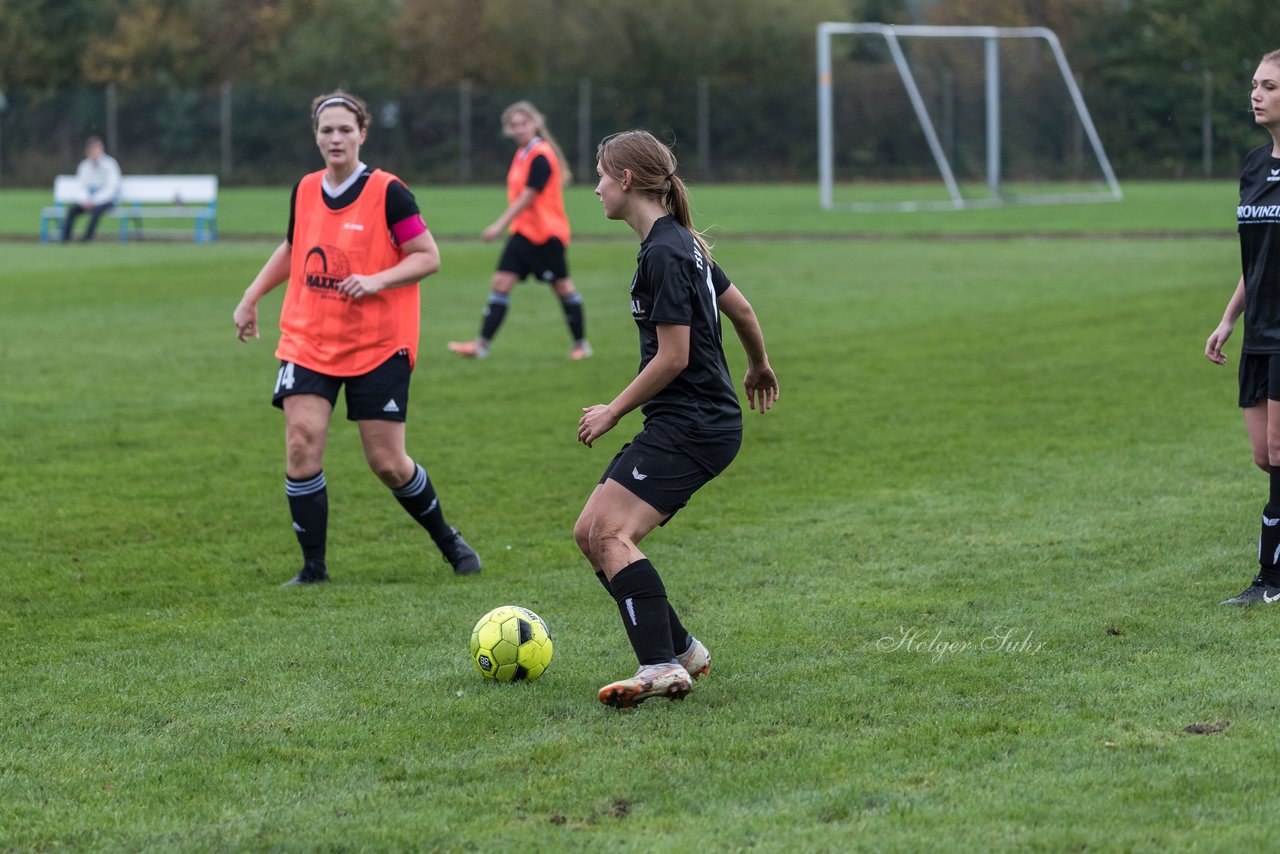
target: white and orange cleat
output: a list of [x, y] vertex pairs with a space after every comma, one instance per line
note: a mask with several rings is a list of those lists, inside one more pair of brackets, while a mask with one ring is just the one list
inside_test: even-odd
[[594, 354], [590, 345], [586, 340], [582, 340], [575, 343], [569, 355], [570, 360], [579, 361], [589, 358]]
[[450, 351], [465, 358], [482, 359], [489, 357], [489, 348], [487, 344], [482, 344], [477, 341], [454, 342], [450, 341], [447, 346]]
[[631, 708], [652, 697], [662, 696], [672, 700], [682, 700], [692, 689], [692, 679], [683, 666], [675, 662], [654, 665], [642, 665], [632, 678], [618, 681], [605, 686], [598, 692], [600, 702], [615, 708]]
[[691, 644], [685, 652], [677, 655], [677, 660], [685, 669], [691, 677], [696, 680], [708, 674], [711, 666], [711, 657], [708, 649], [698, 639], [691, 637]]

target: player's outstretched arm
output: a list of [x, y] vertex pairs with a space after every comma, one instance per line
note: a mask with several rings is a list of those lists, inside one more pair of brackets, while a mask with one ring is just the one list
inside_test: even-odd
[[254, 338], [260, 337], [257, 321], [257, 304], [263, 296], [288, 279], [290, 271], [291, 255], [291, 244], [286, 240], [277, 247], [244, 293], [240, 302], [233, 312], [233, 321], [237, 329], [237, 338], [243, 342], [250, 336]]
[[1222, 351], [1223, 347], [1233, 331], [1235, 323], [1242, 312], [1244, 307], [1245, 293], [1244, 280], [1242, 276], [1225, 310], [1221, 321], [1206, 341], [1205, 350], [1205, 355], [1210, 361], [1220, 365], [1225, 364], [1227, 360]]
[[753, 308], [736, 286], [730, 285], [718, 298], [719, 308], [730, 320], [743, 347], [748, 363], [744, 386], [750, 408], [763, 414], [769, 410], [780, 396], [780, 390], [777, 378], [769, 363], [762, 331]]
[[521, 193], [503, 212], [495, 221], [482, 232], [482, 240], [490, 242], [498, 238], [508, 227], [512, 220], [532, 203], [538, 191], [532, 188], [526, 187]]

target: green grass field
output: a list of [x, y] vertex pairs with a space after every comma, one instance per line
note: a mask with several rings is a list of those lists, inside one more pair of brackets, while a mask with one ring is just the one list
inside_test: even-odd
[[[1233, 181], [1187, 182], [1125, 183], [1123, 202], [1046, 207], [1018, 206], [981, 210], [907, 213], [891, 212], [871, 213], [827, 212], [820, 209], [816, 185], [694, 185], [695, 222], [715, 239], [721, 236], [769, 234], [822, 236], [849, 234], [880, 235], [1115, 232], [1233, 232], [1237, 189]], [[495, 187], [414, 185], [413, 189], [434, 232], [441, 237], [472, 239], [501, 212], [505, 190]], [[230, 187], [220, 190], [218, 207], [221, 234], [226, 238], [281, 237], [288, 219], [289, 187], [258, 189]], [[0, 192], [0, 236], [36, 239], [41, 208], [51, 203], [49, 189], [25, 189]], [[566, 190], [566, 205], [577, 237], [617, 237], [618, 226], [603, 219], [592, 181], [579, 181]], [[900, 200], [910, 192], [898, 186], [859, 188], [853, 197], [868, 200]], [[107, 217], [102, 227], [105, 239], [115, 239], [117, 221]], [[171, 228], [173, 224], [154, 220], [147, 226]]]
[[[236, 342], [230, 313], [270, 243], [57, 246], [0, 243], [0, 430], [0, 634], [0, 850], [478, 850], [515, 845], [530, 851], [1264, 850], [1280, 824], [1246, 794], [1266, 792], [1277, 762], [1268, 611], [1219, 607], [1250, 580], [1265, 479], [1253, 467], [1235, 403], [1235, 370], [1212, 367], [1200, 353], [1239, 273], [1233, 237], [910, 239], [908, 231], [1113, 232], [1231, 229], [1229, 185], [1134, 187], [1124, 204], [931, 215], [856, 218], [895, 240], [732, 240], [732, 233], [809, 232], [844, 215], [748, 216], [800, 206], [787, 189], [711, 188], [697, 202], [725, 227], [716, 255], [759, 311], [784, 393], [773, 414], [749, 417], [739, 460], [645, 544], [687, 625], [713, 649], [715, 667], [688, 700], [617, 712], [595, 702], [595, 690], [635, 666], [616, 613], [572, 543], [571, 525], [604, 464], [640, 424], [635, 414], [591, 450], [574, 442], [580, 407], [609, 399], [634, 373], [638, 350], [625, 296], [635, 257], [625, 226], [577, 215], [578, 231], [618, 238], [577, 243], [570, 253], [597, 357], [571, 364], [558, 305], [536, 285], [521, 288], [490, 360], [454, 361], [444, 342], [474, 334], [497, 246], [442, 240], [444, 270], [424, 287], [422, 355], [410, 403], [409, 450], [429, 468], [448, 513], [486, 560], [482, 576], [458, 580], [365, 466], [352, 425], [336, 418], [328, 452], [331, 584], [322, 589], [278, 589], [298, 565], [283, 492], [282, 420], [270, 404], [274, 340]], [[556, 659], [539, 683], [502, 686], [481, 681], [466, 656], [470, 625], [488, 609], [511, 601], [539, 611], [555, 635]], [[269, 234], [279, 228], [279, 190], [240, 222], [228, 190], [225, 234]], [[492, 199], [436, 227], [441, 234], [474, 233], [494, 211]], [[3, 195], [3, 231], [36, 225]], [[274, 324], [280, 291], [263, 303], [264, 327]]]

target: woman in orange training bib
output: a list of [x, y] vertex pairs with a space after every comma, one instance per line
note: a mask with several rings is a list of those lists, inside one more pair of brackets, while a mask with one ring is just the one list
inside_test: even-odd
[[440, 269], [438, 248], [409, 189], [393, 174], [364, 165], [358, 154], [367, 136], [369, 113], [362, 99], [339, 90], [314, 99], [310, 110], [316, 141], [326, 168], [303, 177], [294, 188], [287, 235], [249, 286], [233, 315], [239, 339], [258, 338], [257, 305], [264, 295], [288, 281], [280, 319], [281, 338], [275, 355], [281, 360], [272, 402], [284, 411], [286, 438], [286, 493], [304, 564], [289, 584], [311, 584], [328, 580], [326, 553], [328, 503], [323, 458], [329, 425], [340, 388], [344, 389], [348, 419], [356, 422], [369, 467], [429, 534], [456, 574], [477, 574], [481, 566], [478, 555], [445, 520], [438, 498], [424, 468], [406, 454], [405, 427], [409, 388], [419, 342], [419, 281]]
[[559, 146], [549, 132], [543, 115], [528, 101], [518, 101], [502, 112], [503, 131], [518, 144], [507, 177], [508, 208], [481, 234], [484, 241], [494, 241], [505, 231], [511, 232], [491, 282], [491, 288], [478, 337], [473, 341], [449, 342], [449, 349], [467, 358], [487, 358], [491, 343], [503, 321], [516, 283], [531, 275], [552, 287], [558, 297], [573, 341], [570, 358], [578, 361], [592, 355], [586, 338], [582, 299], [569, 276], [566, 253], [571, 233], [563, 202], [563, 189], [572, 179]]

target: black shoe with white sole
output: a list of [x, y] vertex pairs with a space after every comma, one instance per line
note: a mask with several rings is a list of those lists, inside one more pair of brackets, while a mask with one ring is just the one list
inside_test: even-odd
[[1265, 583], [1260, 575], [1253, 580], [1250, 586], [1236, 596], [1222, 602], [1223, 605], [1237, 605], [1244, 606], [1258, 604], [1274, 604], [1280, 601], [1280, 587], [1275, 586]]

